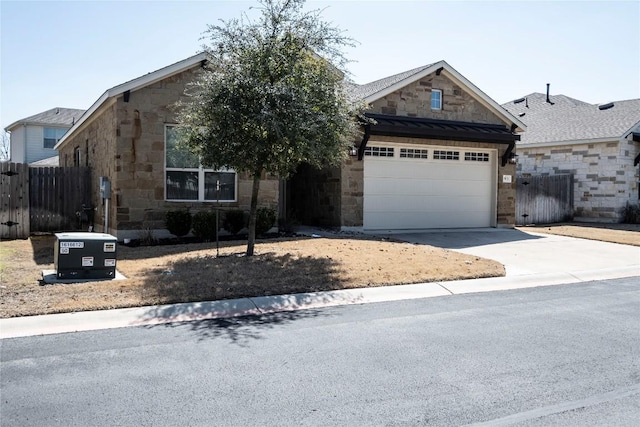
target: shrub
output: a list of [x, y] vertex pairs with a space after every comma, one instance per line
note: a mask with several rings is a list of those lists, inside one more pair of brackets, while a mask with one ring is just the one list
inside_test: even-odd
[[195, 236], [206, 241], [210, 241], [215, 240], [217, 236], [218, 226], [216, 215], [216, 213], [211, 211], [203, 211], [196, 213], [193, 217], [193, 232]]
[[246, 225], [246, 219], [245, 212], [241, 210], [230, 210], [225, 212], [224, 218], [222, 226], [224, 229], [226, 231], [233, 235], [238, 234]]
[[168, 211], [166, 215], [166, 226], [169, 232], [177, 237], [181, 237], [189, 233], [191, 229], [192, 222], [192, 218], [191, 213], [187, 210], [179, 210], [177, 211]]
[[138, 241], [133, 243], [133, 245], [153, 246], [157, 244], [158, 240], [155, 235], [153, 231], [149, 228], [144, 228], [137, 232], [138, 237]]
[[627, 203], [623, 211], [623, 222], [629, 224], [640, 224], [640, 204], [634, 205]]
[[255, 229], [256, 235], [260, 235], [266, 233], [274, 224], [276, 220], [276, 213], [274, 209], [266, 208], [258, 208], [256, 215], [256, 227]]

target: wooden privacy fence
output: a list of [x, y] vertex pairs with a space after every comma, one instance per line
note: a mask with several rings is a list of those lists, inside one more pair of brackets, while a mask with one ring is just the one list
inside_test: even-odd
[[573, 175], [564, 174], [549, 176], [517, 176], [516, 181], [516, 225], [545, 224], [567, 221], [573, 218]]
[[0, 163], [0, 238], [5, 239], [27, 238], [32, 232], [47, 232], [71, 230], [78, 230], [87, 218], [87, 211], [83, 210], [83, 205], [90, 208], [91, 200], [91, 184], [90, 169], [86, 167], [30, 167], [26, 164], [12, 163]]

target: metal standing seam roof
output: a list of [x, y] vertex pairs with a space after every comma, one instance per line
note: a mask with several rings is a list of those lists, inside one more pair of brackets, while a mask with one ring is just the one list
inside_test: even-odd
[[366, 116], [375, 120], [376, 124], [368, 125], [368, 132], [372, 135], [415, 137], [430, 138], [444, 140], [455, 140], [500, 143], [511, 143], [519, 140], [520, 136], [513, 133], [505, 125], [493, 124], [487, 124], [412, 117], [408, 117], [366, 113]]
[[5, 130], [9, 131], [18, 125], [25, 124], [61, 126], [70, 127], [84, 114], [85, 110], [68, 108], [56, 107], [29, 117], [18, 120], [5, 128]]
[[618, 139], [631, 130], [640, 123], [640, 99], [635, 99], [620, 101], [614, 101], [612, 108], [600, 109], [600, 105], [591, 104], [561, 95], [551, 95], [550, 99], [553, 104], [546, 102], [546, 94], [533, 93], [520, 99], [503, 104], [503, 108], [520, 118], [527, 126], [527, 131], [521, 135], [521, 144], [537, 143], [569, 142], [582, 140], [605, 139]]

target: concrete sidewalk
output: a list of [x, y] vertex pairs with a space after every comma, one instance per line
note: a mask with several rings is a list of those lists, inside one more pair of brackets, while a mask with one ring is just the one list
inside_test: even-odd
[[507, 277], [464, 280], [298, 294], [179, 304], [13, 318], [0, 319], [0, 339], [93, 330], [221, 318], [336, 306], [432, 297], [573, 283], [628, 277], [640, 276], [640, 248], [632, 246], [511, 230], [466, 230], [397, 234], [392, 237], [410, 242], [441, 247], [495, 260], [505, 265]]

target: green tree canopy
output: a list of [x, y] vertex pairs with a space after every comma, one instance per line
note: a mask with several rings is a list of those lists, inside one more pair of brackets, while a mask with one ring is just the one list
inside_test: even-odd
[[340, 49], [353, 44], [340, 30], [321, 20], [319, 11], [304, 12], [304, 0], [262, 0], [260, 18], [254, 22], [245, 17], [210, 26], [205, 34], [209, 41], [205, 49], [211, 59], [201, 75], [187, 90], [188, 100], [180, 105], [179, 128], [182, 143], [201, 159], [202, 164], [214, 168], [230, 168], [251, 174], [254, 181], [249, 223], [249, 238], [247, 255], [252, 255], [255, 238], [255, 216], [260, 178], [265, 171], [286, 178], [303, 162], [319, 167], [339, 164], [345, 157], [354, 140], [360, 106], [350, 102], [343, 86], [345, 59]]

